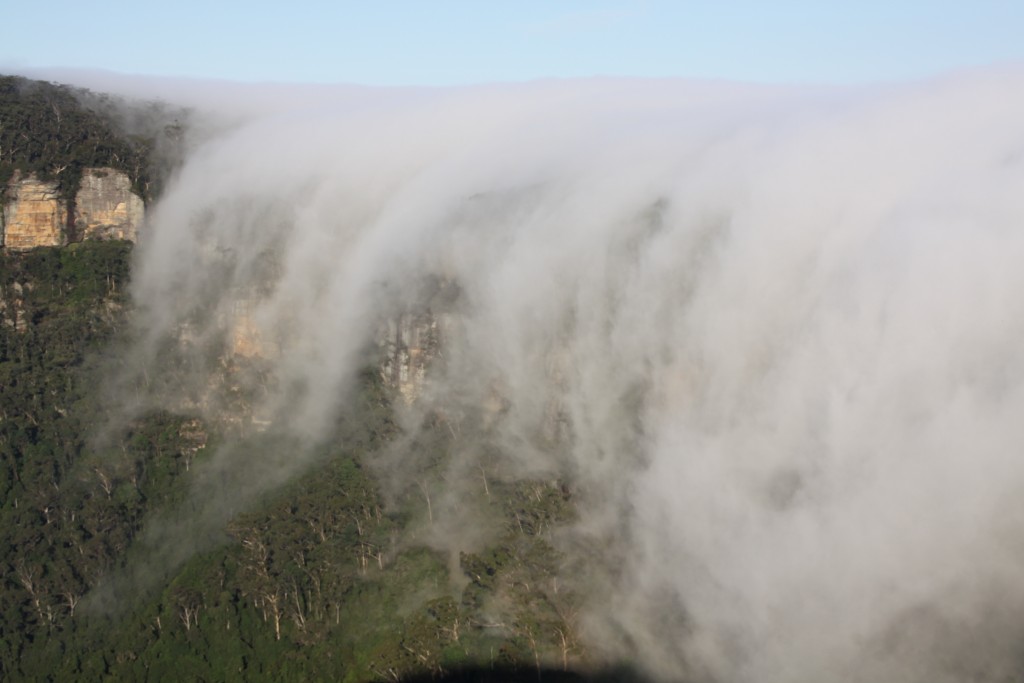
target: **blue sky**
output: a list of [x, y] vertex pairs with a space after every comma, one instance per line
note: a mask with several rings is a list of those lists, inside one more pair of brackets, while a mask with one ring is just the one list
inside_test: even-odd
[[83, 67], [152, 75], [202, 77], [245, 81], [336, 82], [388, 85], [444, 85], [557, 77], [618, 76], [721, 78], [746, 81], [843, 83], [903, 80], [996, 62], [1024, 61], [1024, 0], [679, 0], [521, 0], [504, 2], [481, 0], [290, 2], [183, 0], [161, 3], [117, 0], [25, 2], [9, 1], [0, 49], [0, 71], [46, 67]]

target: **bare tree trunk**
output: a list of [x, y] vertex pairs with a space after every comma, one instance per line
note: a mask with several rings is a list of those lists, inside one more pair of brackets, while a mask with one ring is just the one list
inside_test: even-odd
[[433, 523], [432, 509], [430, 496], [428, 491], [422, 481], [418, 481], [417, 483], [423, 494], [427, 505], [428, 511], [428, 518], [430, 523]]

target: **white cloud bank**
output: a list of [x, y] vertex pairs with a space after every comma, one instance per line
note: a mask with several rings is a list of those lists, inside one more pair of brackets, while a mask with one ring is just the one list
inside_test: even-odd
[[[424, 399], [448, 406], [479, 406], [496, 387], [509, 405], [497, 435], [507, 460], [572, 480], [582, 505], [581, 536], [608, 543], [610, 591], [589, 605], [590, 643], [611, 653], [633, 652], [658, 676], [727, 681], [927, 681], [1008, 680], [1024, 671], [1024, 134], [1024, 71], [1005, 69], [886, 89], [804, 90], [675, 81], [574, 81], [430, 91], [262, 89], [210, 108], [235, 106], [233, 127], [200, 145], [157, 206], [141, 246], [134, 291], [154, 335], [172, 333], [198, 310], [226, 311], [269, 274], [271, 284], [252, 304], [253, 321], [282, 349], [274, 361], [280, 389], [265, 399], [299, 434], [314, 435], [330, 421], [372, 343], [380, 318], [404, 307], [427, 276], [441, 274], [461, 287], [458, 329]], [[567, 434], [554, 448], [535, 438], [556, 410]]]

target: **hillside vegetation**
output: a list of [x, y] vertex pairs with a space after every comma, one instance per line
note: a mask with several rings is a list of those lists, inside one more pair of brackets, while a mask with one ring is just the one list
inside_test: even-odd
[[34, 175], [42, 180], [55, 181], [62, 197], [71, 202], [77, 190], [84, 168], [109, 167], [125, 172], [131, 180], [135, 191], [148, 202], [156, 196], [166, 178], [167, 160], [179, 157], [188, 111], [162, 102], [130, 103], [108, 95], [70, 86], [0, 75], [0, 187], [5, 186], [16, 172]]
[[[211, 422], [196, 412], [122, 411], [135, 388], [108, 383], [111, 369], [127, 361], [119, 354], [130, 331], [131, 243], [90, 242], [0, 256], [0, 547], [0, 679], [7, 681], [329, 680], [333, 681], [472, 680], [575, 680], [588, 659], [579, 639], [578, 597], [555, 578], [561, 562], [550, 535], [575, 515], [571, 492], [555, 480], [505, 480], [482, 471], [474, 504], [493, 534], [477, 552], [451, 556], [428, 544], [433, 517], [430, 497], [444, 495], [445, 463], [456, 436], [441, 419], [430, 424], [414, 442], [403, 442], [392, 409], [393, 394], [370, 358], [355, 397], [338, 415], [332, 438], [319, 448], [314, 467], [284, 482], [272, 492], [226, 504], [212, 516], [199, 513], [243, 485], [216, 467], [232, 427]], [[72, 184], [81, 168], [104, 164], [126, 169], [142, 187], [148, 182], [153, 140], [127, 138], [65, 88], [0, 77], [0, 183], [18, 169]], [[409, 486], [385, 496], [371, 466], [375, 452], [398, 443], [417, 452]], [[255, 452], [287, 453], [296, 445], [273, 429], [232, 437], [232, 458]]]

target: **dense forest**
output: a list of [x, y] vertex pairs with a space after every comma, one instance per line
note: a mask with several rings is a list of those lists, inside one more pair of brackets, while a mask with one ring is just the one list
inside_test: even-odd
[[147, 201], [158, 194], [172, 163], [179, 154], [184, 128], [190, 112], [164, 102], [128, 103], [112, 96], [69, 86], [0, 75], [0, 187], [5, 186], [15, 172], [34, 175], [43, 180], [56, 181], [59, 192], [67, 201], [72, 201], [84, 169], [90, 167], [111, 167], [124, 171], [132, 181], [135, 191]]
[[[631, 677], [628, 671], [596, 672], [578, 634], [579, 597], [556, 580], [561, 561], [550, 534], [576, 514], [571, 491], [557, 481], [507, 479], [481, 471], [477, 505], [496, 532], [483, 550], [451, 557], [424, 542], [423, 524], [432, 524], [431, 496], [444, 493], [444, 462], [455, 435], [441, 419], [429, 424], [413, 441], [404, 440], [393, 414], [394, 395], [371, 356], [355, 397], [338, 415], [334, 435], [319, 447], [314, 467], [286, 480], [271, 493], [246, 498], [212, 517], [192, 514], [233, 482], [209, 483], [215, 457], [232, 426], [187, 411], [121, 410], [132, 387], [110, 385], [109, 370], [121, 363], [131, 317], [131, 243], [87, 242], [0, 255], [0, 581], [0, 679], [10, 681], [330, 680], [335, 681], [470, 680], [570, 680]], [[0, 184], [22, 169], [73, 187], [83, 167], [102, 165], [126, 170], [146, 198], [152, 199], [162, 172], [152, 155], [161, 140], [124, 132], [98, 98], [58, 86], [0, 77]], [[407, 488], [384, 493], [368, 459], [389, 443], [416, 450], [418, 467]], [[232, 436], [235, 451], [287, 451], [294, 446], [273, 429]], [[189, 540], [188, 552], [166, 547]], [[157, 131], [167, 138], [177, 134], [173, 127]]]

